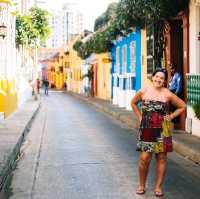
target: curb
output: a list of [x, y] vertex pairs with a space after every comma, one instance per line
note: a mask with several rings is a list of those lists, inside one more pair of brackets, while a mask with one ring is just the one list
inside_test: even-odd
[[178, 141], [173, 139], [173, 145], [174, 151], [175, 151], [186, 158], [192, 160], [194, 163], [199, 164], [200, 164], [200, 153], [194, 150], [183, 143], [181, 143]]
[[9, 155], [5, 164], [0, 172], [0, 192], [1, 192], [6, 184], [6, 183], [9, 178], [9, 176], [15, 167], [16, 165], [16, 160], [20, 153], [20, 149], [23, 142], [28, 132], [30, 131], [31, 125], [39, 110], [41, 105], [41, 101], [40, 103], [39, 101], [38, 106], [34, 111], [30, 119], [26, 125], [23, 130], [20, 134], [20, 136], [15, 146]]
[[[83, 97], [79, 95], [74, 93], [70, 93], [70, 95], [75, 97], [81, 100], [87, 102], [85, 103], [91, 104], [96, 108], [102, 112], [103, 112], [122, 122], [128, 126], [129, 128], [133, 128], [137, 130], [136, 124], [134, 124], [133, 120], [129, 119], [131, 118], [126, 115], [122, 113], [124, 112], [119, 113], [114, 111], [113, 110], [106, 107], [105, 107], [97, 102], [95, 102], [89, 99], [90, 98]], [[200, 152], [191, 148], [187, 145], [182, 142], [178, 141], [174, 135], [173, 144], [174, 151], [183, 156], [186, 158], [187, 158], [198, 164], [200, 164]]]

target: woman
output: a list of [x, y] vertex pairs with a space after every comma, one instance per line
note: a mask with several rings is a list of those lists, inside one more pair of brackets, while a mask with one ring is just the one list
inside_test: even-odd
[[[139, 137], [137, 145], [137, 150], [141, 151], [139, 159], [139, 186], [135, 193], [140, 194], [145, 194], [145, 187], [148, 171], [149, 166], [153, 153], [155, 153], [156, 163], [156, 181], [154, 191], [155, 196], [160, 197], [164, 195], [162, 191], [162, 187], [163, 181], [165, 175], [166, 167], [167, 152], [172, 152], [172, 138], [170, 133], [169, 128], [170, 121], [178, 116], [184, 112], [186, 106], [184, 102], [174, 94], [165, 87], [168, 76], [166, 69], [159, 68], [153, 73], [152, 78], [152, 85], [149, 85], [137, 92], [131, 102], [131, 106], [137, 117], [140, 123], [139, 133]], [[170, 103], [177, 107], [175, 111], [171, 113], [169, 111], [169, 105]], [[137, 104], [140, 100], [142, 103], [142, 113], [138, 108]]]

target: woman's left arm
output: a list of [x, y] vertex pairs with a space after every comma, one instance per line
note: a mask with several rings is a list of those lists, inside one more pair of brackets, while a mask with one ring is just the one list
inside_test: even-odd
[[171, 93], [170, 97], [170, 101], [176, 108], [177, 106], [177, 109], [169, 115], [171, 120], [172, 120], [178, 116], [185, 111], [186, 105], [184, 101], [175, 95], [176, 94]]

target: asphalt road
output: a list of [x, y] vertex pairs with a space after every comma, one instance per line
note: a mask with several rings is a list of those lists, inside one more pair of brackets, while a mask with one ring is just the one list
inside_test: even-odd
[[[153, 190], [155, 175], [155, 161], [153, 160], [151, 166], [147, 186], [147, 193], [143, 196], [139, 196], [134, 193], [138, 183], [137, 170], [138, 152], [135, 151], [136, 139], [136, 130], [127, 128], [121, 123], [107, 116], [103, 113], [97, 111], [89, 105], [61, 92], [51, 92], [48, 97], [42, 96], [42, 105], [22, 148], [22, 154], [19, 159], [17, 167], [13, 174], [12, 181], [10, 187], [10, 199], [131, 199], [144, 198], [148, 199], [155, 198], [153, 195]], [[200, 199], [200, 166], [193, 163], [188, 160], [181, 157], [175, 153], [170, 153], [168, 160], [168, 169], [163, 189], [165, 194], [164, 199]]]

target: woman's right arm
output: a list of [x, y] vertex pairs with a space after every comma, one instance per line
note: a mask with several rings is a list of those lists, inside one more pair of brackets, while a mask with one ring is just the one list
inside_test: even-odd
[[133, 110], [136, 115], [136, 116], [139, 121], [140, 123], [142, 119], [142, 115], [137, 105], [138, 101], [140, 101], [142, 98], [142, 91], [141, 90], [137, 92], [131, 101], [131, 106]]

